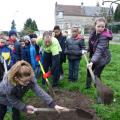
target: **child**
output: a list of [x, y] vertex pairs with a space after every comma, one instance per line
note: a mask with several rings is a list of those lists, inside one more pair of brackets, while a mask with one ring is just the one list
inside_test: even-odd
[[[96, 75], [99, 79], [100, 77], [100, 76], [105, 66], [110, 62], [111, 58], [111, 54], [109, 50], [109, 40], [112, 40], [112, 35], [111, 31], [109, 31], [106, 27], [106, 20], [104, 18], [100, 18], [95, 21], [95, 29], [91, 34], [89, 40], [89, 50], [88, 50], [90, 54], [90, 62], [87, 66], [92, 68], [92, 70], [94, 71], [95, 77]], [[91, 86], [91, 77], [89, 71], [87, 71], [86, 87], [86, 89], [89, 89]]]
[[0, 120], [3, 120], [7, 110], [7, 106], [12, 106], [14, 108], [13, 115], [13, 120], [20, 120], [20, 118], [19, 111], [23, 111], [29, 113], [33, 113], [35, 108], [32, 106], [31, 105], [27, 105], [21, 101], [21, 100], [24, 95], [30, 88], [40, 97], [45, 100], [49, 107], [53, 107], [54, 108], [59, 112], [65, 109], [66, 108], [56, 105], [55, 104], [52, 98], [44, 91], [43, 91], [33, 79], [34, 79], [34, 73], [30, 65], [30, 64], [25, 61], [21, 60], [23, 61], [19, 61], [15, 64], [12, 67], [4, 77], [1, 83], [0, 84]]
[[0, 39], [0, 45], [1, 43], [0, 48], [0, 54], [4, 59], [6, 63], [7, 67], [7, 69], [10, 69], [11, 67], [14, 63], [14, 59], [12, 50], [10, 49], [6, 43], [6, 40], [4, 39]]
[[85, 49], [84, 38], [79, 34], [79, 30], [78, 27], [73, 27], [72, 30], [72, 35], [71, 37], [67, 39], [66, 44], [66, 48], [65, 53], [67, 54], [69, 65], [69, 75], [68, 79], [73, 82], [77, 81], [78, 77], [79, 67], [80, 60], [82, 55], [82, 51]]
[[[36, 59], [35, 59], [37, 55], [36, 52], [35, 46], [35, 42], [34, 39], [31, 39], [30, 53], [31, 63], [33, 69], [36, 77], [37, 79], [40, 73], [40, 67]], [[38, 54], [38, 56], [39, 56], [39, 55]]]
[[30, 49], [26, 46], [24, 38], [23, 37], [20, 41], [21, 47], [21, 60], [27, 61], [27, 62], [31, 64], [30, 59]]
[[38, 62], [37, 62], [35, 58], [38, 56], [40, 56], [40, 60], [42, 61], [42, 56], [40, 54], [40, 46], [37, 45], [35, 39], [36, 41], [37, 35], [33, 33], [29, 34], [29, 35], [31, 42], [30, 52], [31, 60], [31, 64], [33, 69], [34, 69], [36, 77], [37, 78], [39, 79], [40, 73], [40, 66]]
[[29, 36], [27, 34], [25, 37], [24, 35], [24, 39], [23, 37], [25, 45], [24, 48], [25, 50], [23, 52], [25, 51], [26, 55], [25, 58], [26, 56], [26, 61], [30, 63], [31, 65], [31, 58], [30, 53], [31, 41]]

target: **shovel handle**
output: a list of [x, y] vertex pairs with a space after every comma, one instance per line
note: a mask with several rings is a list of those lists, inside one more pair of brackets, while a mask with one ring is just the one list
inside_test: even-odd
[[34, 111], [37, 112], [37, 111], [42, 112], [53, 112], [57, 111], [53, 108], [35, 108]]
[[[92, 67], [88, 67], [88, 69], [92, 78], [93, 82], [96, 83], [95, 80], [95, 76], [91, 68]], [[89, 64], [86, 54], [84, 54], [84, 57], [87, 64]]]
[[[41, 68], [43, 74], [45, 74], [45, 72], [42, 65], [40, 61], [39, 60], [39, 64]], [[50, 86], [49, 80], [47, 78], [45, 79], [48, 85]]]
[[[35, 108], [34, 111], [37, 112], [37, 111], [42, 112], [58, 112], [53, 108]], [[71, 109], [65, 108], [67, 109], [64, 109], [60, 112], [64, 112], [75, 111], [77, 109]]]
[[[47, 77], [46, 79], [45, 79], [48, 86], [51, 94], [52, 94], [53, 97], [55, 97], [55, 92], [54, 92], [50, 83]], [[41, 68], [43, 74], [45, 74], [45, 72], [41, 62], [40, 63], [40, 59], [38, 62]]]
[[[92, 119], [93, 117], [93, 115], [87, 111], [83, 109], [79, 108], [73, 109], [75, 108], [71, 109], [68, 108], [64, 109], [60, 112], [62, 113], [63, 112], [78, 112], [76, 113], [84, 118], [88, 118]], [[58, 112], [53, 108], [34, 108], [34, 113], [37, 112]]]

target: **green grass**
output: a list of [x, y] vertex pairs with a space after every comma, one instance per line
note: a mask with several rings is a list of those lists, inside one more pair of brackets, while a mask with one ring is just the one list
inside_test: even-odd
[[[96, 109], [97, 114], [101, 119], [106, 120], [120, 120], [120, 45], [110, 45], [110, 47], [112, 54], [112, 59], [110, 63], [105, 68], [102, 74], [102, 81], [107, 85], [111, 87], [114, 91], [114, 97], [115, 101], [110, 105], [105, 105], [107, 106], [100, 104], [95, 104], [91, 106], [92, 108]], [[64, 65], [64, 67], [65, 77], [63, 81], [60, 81], [60, 88], [63, 89], [73, 91], [78, 90], [87, 96], [88, 96], [92, 99], [95, 100], [94, 93], [95, 93], [95, 89], [93, 88], [89, 90], [85, 90], [85, 86], [86, 72], [86, 64], [84, 58], [83, 58], [80, 63], [79, 78], [78, 82], [74, 83], [68, 82], [68, 65], [67, 61]], [[24, 99], [26, 100], [30, 97], [34, 97], [35, 96], [31, 91], [27, 93]], [[9, 113], [8, 113], [5, 120], [11, 120], [10, 117]], [[24, 120], [23, 116], [21, 120]], [[39, 83], [41, 84], [40, 80]]]

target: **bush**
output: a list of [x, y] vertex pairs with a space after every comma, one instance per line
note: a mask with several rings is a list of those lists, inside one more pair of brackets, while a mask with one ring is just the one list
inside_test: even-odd
[[114, 33], [118, 33], [120, 30], [120, 24], [113, 25], [115, 24], [112, 24], [108, 25], [108, 28]]

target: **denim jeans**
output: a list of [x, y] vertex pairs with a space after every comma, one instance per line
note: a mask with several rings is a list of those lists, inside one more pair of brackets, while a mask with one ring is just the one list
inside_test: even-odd
[[69, 60], [69, 78], [68, 79], [72, 81], [76, 81], [78, 78], [79, 66], [80, 60]]

